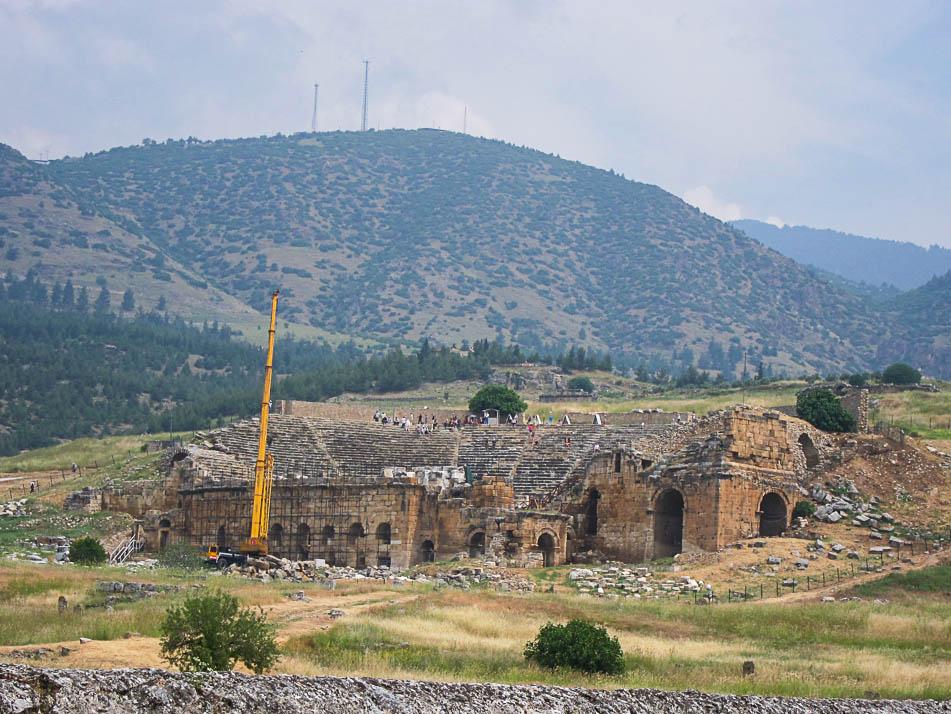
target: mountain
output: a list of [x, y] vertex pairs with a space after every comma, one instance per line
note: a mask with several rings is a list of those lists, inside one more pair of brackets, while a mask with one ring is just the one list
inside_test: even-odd
[[77, 291], [86, 286], [93, 300], [103, 285], [110, 291], [113, 305], [118, 305], [125, 290], [131, 287], [139, 304], [152, 306], [165, 296], [193, 319], [220, 319], [235, 323], [258, 321], [255, 312], [238, 299], [212, 287], [196, 272], [187, 268], [154, 245], [130, 219], [109, 214], [64, 183], [51, 178], [47, 167], [30, 161], [11, 148], [0, 143], [0, 268], [23, 276], [32, 267], [38, 275], [72, 280]]
[[890, 338], [883, 340], [879, 348], [880, 361], [884, 363], [899, 360], [911, 362], [928, 373], [948, 376], [948, 366], [951, 362], [951, 270], [941, 276], [933, 278], [923, 286], [899, 295], [884, 307], [890, 314], [895, 327]]
[[804, 226], [786, 226], [781, 228], [760, 221], [744, 219], [730, 224], [765, 245], [797, 261], [835, 274], [852, 281], [872, 286], [891, 285], [903, 290], [908, 290], [922, 285], [932, 278], [951, 270], [951, 250], [935, 245], [927, 248], [911, 243], [871, 238], [824, 229], [817, 229]]
[[[6, 244], [18, 255], [3, 268], [35, 268], [42, 279], [61, 279], [69, 271], [87, 281], [101, 275], [117, 288], [134, 279], [154, 294], [157, 270], [164, 270], [183, 288], [182, 300], [169, 289], [169, 309], [185, 316], [265, 308], [273, 286], [282, 287], [281, 319], [381, 341], [417, 340], [425, 336], [445, 344], [488, 337], [514, 339], [526, 347], [578, 343], [609, 351], [631, 364], [641, 360], [677, 365], [695, 362], [736, 374], [745, 352], [752, 364], [762, 361], [775, 372], [877, 367], [879, 343], [891, 337], [892, 326], [867, 302], [655, 186], [628, 180], [617, 174], [512, 145], [443, 131], [340, 132], [207, 142], [190, 139], [122, 148], [38, 165], [7, 157], [29, 181], [13, 180], [15, 206], [3, 208]], [[73, 222], [88, 215], [88, 222], [57, 230], [54, 209]], [[51, 206], [53, 193], [66, 208]], [[112, 242], [94, 238], [106, 230]]]

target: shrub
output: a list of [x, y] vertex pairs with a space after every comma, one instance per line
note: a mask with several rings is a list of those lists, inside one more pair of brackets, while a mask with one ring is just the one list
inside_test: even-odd
[[515, 391], [503, 385], [491, 384], [483, 387], [471, 398], [468, 405], [471, 412], [477, 413], [486, 409], [497, 409], [502, 414], [518, 414], [523, 412], [527, 409], [527, 405]]
[[549, 623], [543, 626], [535, 639], [527, 644], [524, 653], [525, 658], [542, 666], [552, 668], [568, 668], [590, 673], [621, 674], [624, 670], [623, 654], [617, 638], [610, 636], [604, 628], [575, 618], [562, 626]]
[[850, 385], [857, 387], [861, 387], [866, 385], [868, 381], [868, 375], [863, 373], [856, 373], [849, 375], [847, 380]]
[[161, 566], [171, 568], [179, 568], [189, 570], [195, 570], [203, 567], [203, 561], [199, 549], [186, 544], [174, 544], [169, 545], [160, 552], [158, 556], [158, 561]]
[[822, 389], [801, 392], [798, 396], [796, 407], [798, 416], [820, 429], [830, 432], [851, 432], [856, 430], [856, 420], [842, 405], [836, 397], [830, 390]]
[[795, 506], [792, 515], [795, 519], [800, 517], [805, 518], [810, 517], [815, 514], [816, 508], [815, 504], [810, 501], [798, 501]]
[[882, 378], [883, 382], [899, 385], [914, 384], [918, 384], [921, 380], [921, 373], [909, 365], [904, 363], [895, 363], [890, 365], [883, 371]]
[[248, 608], [240, 608], [236, 598], [226, 593], [213, 592], [190, 596], [177, 606], [170, 607], [161, 626], [161, 649], [163, 658], [182, 671], [228, 671], [239, 660], [255, 673], [260, 674], [272, 667], [278, 657], [274, 626], [268, 623], [262, 610], [255, 612]]
[[97, 539], [90, 537], [83, 537], [71, 542], [69, 550], [69, 558], [71, 562], [82, 565], [94, 565], [104, 563], [107, 559], [107, 555], [102, 545]]
[[577, 376], [568, 380], [567, 385], [568, 389], [584, 391], [589, 394], [595, 392], [595, 386], [591, 379], [585, 376]]

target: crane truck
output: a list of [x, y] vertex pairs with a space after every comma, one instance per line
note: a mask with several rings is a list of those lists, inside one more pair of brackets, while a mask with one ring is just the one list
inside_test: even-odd
[[269, 520], [274, 458], [267, 450], [268, 440], [268, 425], [277, 311], [279, 290], [275, 290], [272, 296], [263, 392], [260, 417], [258, 445], [253, 492], [251, 525], [249, 537], [239, 544], [238, 553], [226, 549], [226, 544], [216, 544], [209, 547], [207, 553], [208, 562], [220, 568], [226, 567], [233, 563], [241, 564], [247, 561], [248, 556], [256, 557], [268, 554], [267, 538], [269, 527]]

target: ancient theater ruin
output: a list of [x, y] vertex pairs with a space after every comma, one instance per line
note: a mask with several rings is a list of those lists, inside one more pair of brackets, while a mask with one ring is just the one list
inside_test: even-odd
[[[806, 472], [821, 466], [827, 437], [802, 421], [773, 411], [737, 407], [700, 418], [687, 415], [611, 415], [582, 423], [542, 426], [531, 435], [524, 426], [473, 426], [424, 434], [375, 422], [274, 414], [268, 431], [275, 468], [269, 536], [270, 553], [290, 559], [323, 559], [329, 563], [355, 567], [386, 565], [395, 568], [459, 557], [485, 557], [509, 566], [537, 566], [596, 559], [636, 562], [685, 552], [712, 551], [743, 537], [777, 535], [786, 530]], [[132, 513], [149, 551], [175, 543], [232, 548], [248, 533], [258, 420], [249, 420], [197, 436], [195, 443], [168, 452], [163, 480], [132, 482], [101, 490], [95, 507]]]

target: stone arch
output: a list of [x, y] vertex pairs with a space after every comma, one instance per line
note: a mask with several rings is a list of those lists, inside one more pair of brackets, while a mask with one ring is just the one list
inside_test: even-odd
[[802, 433], [797, 440], [805, 459], [806, 467], [810, 469], [816, 467], [820, 464], [820, 456], [819, 452], [810, 436], [806, 433]]
[[549, 532], [543, 532], [538, 539], [538, 547], [543, 555], [543, 565], [547, 567], [555, 566], [556, 543], [555, 537]]
[[269, 549], [281, 550], [283, 546], [283, 540], [284, 530], [282, 525], [278, 523], [270, 526], [268, 537], [268, 545]]
[[321, 532], [321, 552], [328, 565], [336, 565], [336, 557], [335, 552], [332, 546], [335, 536], [335, 528], [331, 525], [325, 525]]
[[574, 554], [574, 536], [572, 530], [568, 529], [566, 533], [566, 562], [571, 562]]
[[305, 523], [301, 523], [298, 528], [297, 537], [297, 549], [299, 558], [303, 560], [310, 559], [311, 531], [310, 526]]
[[601, 495], [598, 490], [592, 489], [589, 493], [585, 503], [584, 522], [584, 533], [587, 535], [597, 535], [599, 526], [598, 519], [598, 511]]
[[469, 558], [475, 558], [483, 556], [485, 554], [486, 542], [486, 535], [484, 531], [479, 530], [472, 533], [468, 540]]
[[670, 557], [682, 552], [683, 540], [684, 510], [684, 498], [682, 493], [676, 489], [669, 489], [662, 492], [655, 502], [654, 511], [654, 558], [661, 558]]
[[763, 537], [777, 536], [782, 535], [788, 525], [787, 505], [785, 500], [779, 493], [769, 492], [764, 495], [761, 501], [759, 509], [759, 535]]
[[349, 528], [348, 533], [348, 542], [352, 544], [357, 544], [359, 540], [365, 536], [365, 531], [362, 524], [358, 522], [354, 522]]
[[391, 542], [391, 527], [389, 522], [385, 522], [378, 525], [376, 531], [376, 537], [380, 544], [385, 545], [389, 545]]
[[433, 541], [427, 539], [422, 542], [420, 549], [420, 560], [424, 563], [435, 562], [435, 549]]
[[168, 546], [170, 537], [171, 521], [166, 518], [162, 518], [159, 523], [159, 550], [163, 550]]
[[217, 529], [216, 544], [219, 550], [219, 551], [228, 549], [227, 535], [227, 531], [225, 525], [222, 525]]
[[619, 450], [614, 452], [614, 473], [620, 473], [622, 469], [622, 452]]

